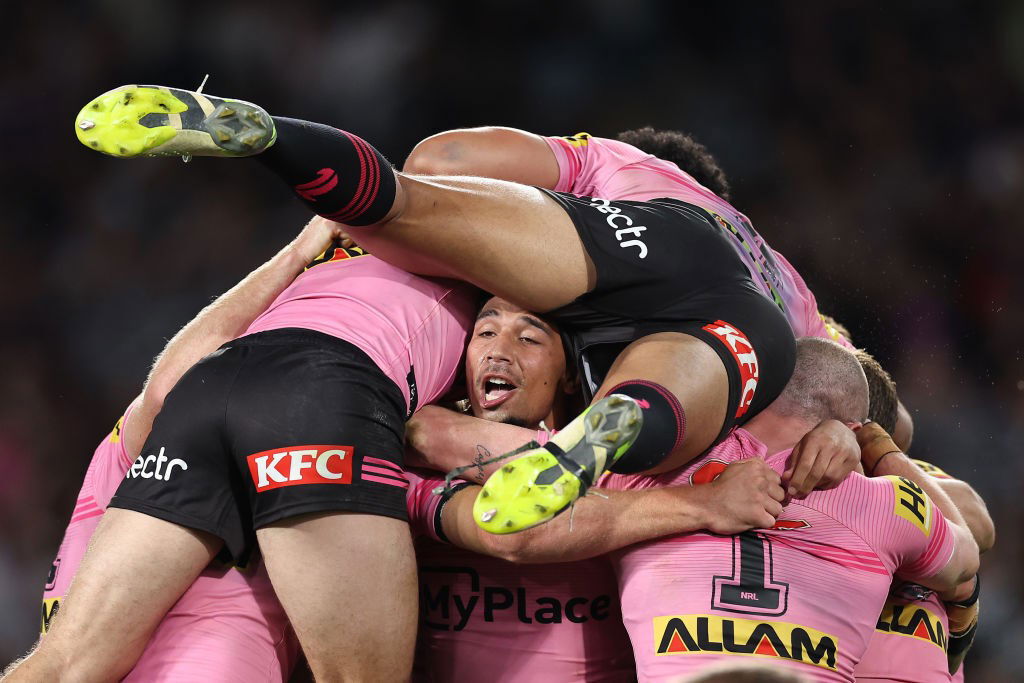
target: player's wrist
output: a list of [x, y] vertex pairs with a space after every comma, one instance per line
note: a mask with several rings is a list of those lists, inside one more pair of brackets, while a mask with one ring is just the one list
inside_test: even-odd
[[858, 444], [861, 449], [861, 463], [866, 473], [870, 476], [878, 474], [876, 470], [883, 459], [893, 454], [902, 452], [887, 432], [875, 423], [869, 423], [860, 428], [856, 433]]
[[662, 490], [671, 495], [669, 501], [673, 523], [672, 533], [684, 533], [701, 530], [709, 529], [714, 519], [714, 512], [712, 508], [713, 492], [710, 485], [691, 486], [687, 485], [666, 488]]
[[973, 606], [978, 602], [980, 595], [980, 579], [978, 574], [974, 575], [973, 580], [967, 581], [957, 587], [953, 595], [942, 597], [949, 606], [963, 608], [969, 608]]

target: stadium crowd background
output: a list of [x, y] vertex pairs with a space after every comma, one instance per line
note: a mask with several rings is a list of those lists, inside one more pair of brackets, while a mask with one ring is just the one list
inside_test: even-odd
[[149, 364], [169, 336], [209, 301], [282, 246], [306, 220], [302, 210], [257, 164], [106, 159], [82, 147], [73, 137], [72, 118], [92, 96], [127, 82], [196, 87], [207, 72], [209, 93], [257, 101], [273, 113], [330, 122], [363, 135], [399, 165], [416, 140], [458, 126], [504, 124], [548, 134], [604, 134], [647, 124], [690, 131], [716, 154], [732, 182], [734, 202], [803, 273], [822, 304], [892, 371], [917, 424], [912, 452], [973, 483], [988, 503], [999, 533], [996, 549], [984, 559], [981, 633], [967, 663], [969, 682], [1021, 679], [1024, 488], [1023, 234], [1024, 225], [1024, 4], [1005, 1], [880, 3], [866, 9], [859, 2], [717, 3], [631, 2], [479, 3], [309, 2], [275, 5], [225, 0], [191, 11], [174, 2], [65, 2], [47, 12], [23, 3], [5, 11], [13, 35], [0, 45], [0, 129], [3, 135], [0, 292], [0, 664], [24, 652], [36, 636], [42, 587], [93, 448], [138, 390]]

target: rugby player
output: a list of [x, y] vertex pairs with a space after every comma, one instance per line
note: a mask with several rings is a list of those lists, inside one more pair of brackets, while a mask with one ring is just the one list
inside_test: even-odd
[[[41, 626], [43, 636], [57, 614], [92, 536], [118, 485], [137, 458], [168, 392], [194, 363], [243, 332], [313, 259], [323, 252], [340, 235], [333, 225], [318, 218], [309, 223], [294, 241], [226, 293], [216, 299], [172, 338], [155, 362], [142, 391], [95, 450], [68, 526], [45, 585]], [[298, 646], [260, 558], [255, 554], [244, 568], [215, 562], [206, 568], [161, 621], [134, 668], [123, 680], [136, 681], [202, 679], [224, 681], [280, 681], [288, 679], [296, 658]], [[152, 477], [170, 470], [168, 460], [153, 459], [142, 466]]]
[[[732, 465], [717, 482], [705, 487], [678, 486], [652, 491], [610, 491], [578, 501], [571, 517], [511, 536], [486, 533], [474, 523], [471, 510], [480, 487], [463, 481], [440, 497], [433, 492], [445, 479], [436, 473], [410, 472], [410, 523], [419, 536], [416, 545], [421, 587], [421, 619], [415, 671], [426, 680], [504, 681], [635, 681], [635, 665], [619, 611], [616, 578], [604, 553], [663, 535], [706, 528], [728, 534], [773, 524], [784, 495], [779, 476], [758, 459]], [[558, 429], [570, 413], [566, 404], [575, 386], [556, 326], [506, 301], [493, 297], [481, 308], [466, 352], [466, 383], [472, 414], [498, 424], [488, 424], [476, 419], [451, 420], [443, 408], [427, 407], [410, 421], [407, 446], [427, 456], [470, 442], [489, 453], [526, 440], [543, 424]], [[461, 421], [457, 435], [448, 428]], [[511, 564], [523, 560], [538, 564]]]
[[[477, 507], [477, 521], [494, 532], [511, 532], [541, 523], [564, 511], [610, 465], [623, 472], [666, 471], [689, 461], [769, 404], [785, 385], [793, 363], [793, 334], [778, 307], [761, 293], [722, 225], [706, 208], [677, 199], [627, 203], [585, 198], [489, 179], [418, 177], [394, 172], [382, 155], [361, 138], [326, 126], [271, 116], [255, 105], [175, 89], [129, 86], [101, 95], [83, 109], [76, 123], [83, 144], [115, 156], [160, 155], [255, 156], [283, 179], [314, 212], [347, 225], [356, 240], [385, 261], [424, 275], [457, 277], [530, 310], [542, 312], [561, 325], [594, 332], [602, 330], [629, 344], [617, 357], [596, 395], [613, 395], [569, 424], [547, 444], [527, 451], [495, 473], [486, 483], [487, 503]], [[634, 443], [630, 428], [642, 419], [646, 425]], [[695, 184], [695, 194], [725, 204]]]
[[401, 680], [410, 674], [416, 623], [416, 578], [401, 466], [404, 421], [421, 405], [444, 395], [456, 376], [474, 309], [471, 289], [459, 283], [419, 278], [355, 249], [335, 247], [322, 254], [236, 339], [200, 361], [170, 391], [137, 460], [109, 503], [58, 617], [37, 649], [10, 676], [10, 680], [111, 680], [128, 674], [165, 614], [218, 554], [233, 564], [245, 564], [258, 543], [267, 571], [317, 680]]
[[[963, 681], [962, 661], [971, 643], [976, 628], [978, 612], [978, 582], [976, 577], [950, 592], [942, 595], [922, 586], [900, 581], [894, 583], [878, 621], [867, 650], [853, 671], [858, 681], [903, 681], [909, 683], [927, 683], [946, 680]], [[876, 434], [873, 428], [861, 430], [858, 436], [861, 441], [877, 438], [876, 445], [865, 453], [876, 458], [898, 448], [897, 444], [889, 442], [883, 434], [896, 427], [898, 410], [895, 385], [888, 373], [867, 352], [857, 351], [857, 355], [868, 381], [870, 400], [869, 418], [883, 430]], [[982, 499], [967, 483], [954, 479], [930, 463], [913, 460], [949, 496], [963, 516], [982, 554], [994, 545], [995, 528]]]
[[[619, 200], [641, 200], [659, 197], [675, 197], [710, 209], [764, 294], [775, 301], [786, 317], [796, 337], [813, 336], [832, 339], [852, 349], [847, 330], [819, 311], [815, 296], [796, 269], [755, 231], [747, 218], [726, 203], [731, 198], [727, 176], [705, 147], [683, 132], [645, 128], [621, 132], [615, 141], [582, 133], [569, 137], [544, 137], [525, 131], [500, 126], [446, 131], [421, 141], [405, 161], [404, 172], [429, 175], [475, 175], [513, 181], [568, 193]], [[605, 338], [586, 333], [575, 336], [583, 348], [576, 349], [585, 372], [593, 367], [587, 360], [619, 349]], [[909, 414], [899, 402], [899, 417], [894, 439], [906, 451], [913, 428]], [[801, 470], [785, 477], [794, 495], [805, 495], [816, 486], [805, 481]], [[583, 388], [593, 390], [595, 377], [588, 376]], [[848, 471], [844, 462], [838, 472]]]
[[[853, 474], [832, 490], [816, 491], [801, 500], [790, 500], [772, 529], [724, 537], [702, 532], [675, 536], [629, 548], [615, 556], [625, 623], [633, 645], [640, 680], [660, 680], [693, 672], [711, 663], [752, 655], [775, 658], [778, 664], [822, 681], [853, 681], [853, 667], [866, 649], [894, 574], [937, 590], [949, 590], [972, 578], [978, 567], [978, 547], [958, 510], [940, 488], [901, 454], [866, 462], [875, 478]], [[806, 337], [798, 340], [797, 369], [783, 393], [774, 403], [705, 458], [680, 471], [652, 477], [611, 475], [601, 483], [605, 488], [641, 488], [709, 481], [730, 462], [758, 456], [781, 473], [797, 439], [825, 415], [856, 426], [867, 417], [868, 403], [866, 380], [854, 355], [834, 342]]]

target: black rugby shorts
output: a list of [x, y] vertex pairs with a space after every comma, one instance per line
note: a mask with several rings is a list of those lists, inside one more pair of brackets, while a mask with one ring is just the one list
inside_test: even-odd
[[718, 353], [729, 375], [729, 408], [719, 438], [758, 413], [778, 396], [790, 378], [795, 362], [795, 340], [790, 326], [780, 309], [755, 286], [747, 269], [713, 217], [703, 209], [677, 199], [659, 199], [645, 202], [604, 200], [545, 191], [567, 211], [596, 270], [596, 287], [570, 304], [545, 314], [566, 330], [569, 345], [580, 365], [584, 387], [596, 390], [618, 352], [632, 341], [658, 332], [679, 332], [700, 338]]
[[258, 333], [229, 342], [189, 370], [168, 395], [138, 460], [134, 463], [110, 504], [220, 536], [232, 561], [242, 564], [255, 546], [255, 529], [303, 513], [338, 511], [372, 514], [406, 520], [406, 481], [402, 470], [405, 400], [397, 386], [358, 347], [331, 336], [304, 329], [282, 329]]

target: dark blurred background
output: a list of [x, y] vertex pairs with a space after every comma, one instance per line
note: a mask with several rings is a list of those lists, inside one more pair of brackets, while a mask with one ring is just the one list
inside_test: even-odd
[[399, 165], [416, 141], [441, 129], [499, 123], [547, 134], [604, 134], [648, 124], [690, 131], [718, 156], [732, 183], [734, 200], [766, 238], [801, 270], [822, 305], [893, 373], [917, 426], [912, 452], [973, 483], [986, 500], [1000, 532], [996, 548], [982, 560], [985, 583], [980, 637], [967, 662], [968, 681], [1021, 681], [1022, 565], [1024, 402], [1021, 223], [1024, 206], [1024, 3], [1005, 1], [691, 3], [600, 0], [589, 2], [296, 2], [274, 5], [228, 0], [207, 4], [102, 0], [31, 9], [29, 2], [5, 8], [7, 38], [0, 42], [2, 176], [0, 321], [0, 665], [25, 651], [37, 636], [41, 589], [93, 449], [136, 394], [152, 359], [171, 335], [209, 301], [282, 246], [307, 219], [299, 204], [257, 164], [203, 160], [116, 160], [98, 155], [76, 142], [72, 119], [93, 96], [124, 83], [156, 83], [194, 89], [209, 72], [208, 93], [254, 100], [274, 113], [333, 123], [363, 135]]

